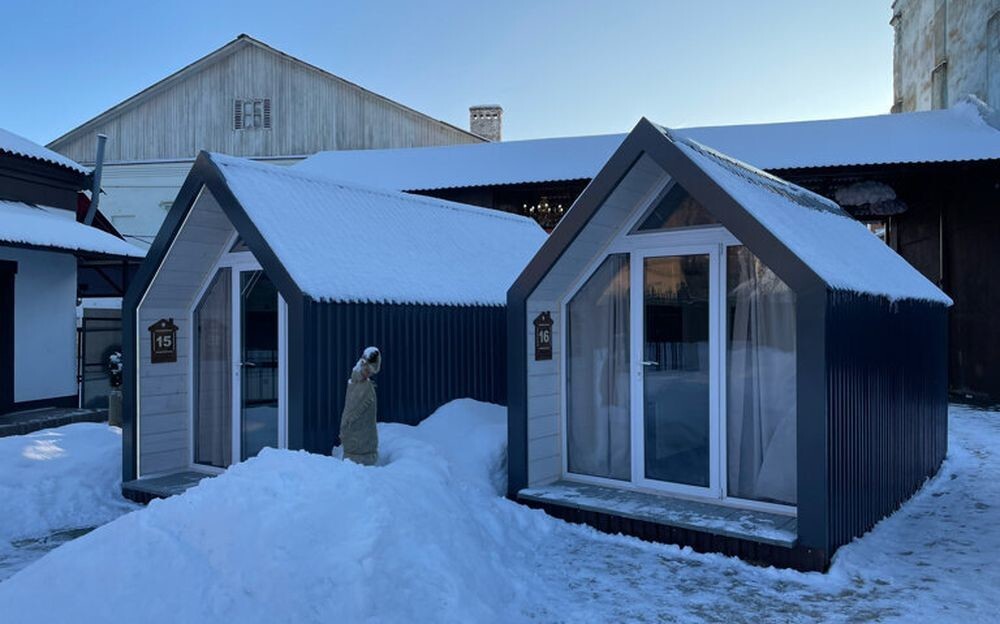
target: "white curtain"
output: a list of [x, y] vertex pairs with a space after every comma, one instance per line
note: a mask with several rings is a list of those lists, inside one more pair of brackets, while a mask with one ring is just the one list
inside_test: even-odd
[[225, 468], [231, 463], [232, 434], [232, 358], [231, 273], [229, 268], [219, 270], [197, 307], [194, 320], [196, 330], [197, 352], [196, 366], [197, 400], [195, 418], [195, 462]]
[[568, 348], [567, 375], [567, 422], [568, 470], [573, 473], [627, 480], [631, 477], [629, 390], [629, 254], [616, 254], [608, 257], [567, 305]]
[[741, 498], [789, 504], [796, 504], [796, 361], [794, 292], [744, 247], [731, 247], [728, 251], [727, 305], [729, 320], [727, 351], [728, 359], [727, 381], [728, 495]]

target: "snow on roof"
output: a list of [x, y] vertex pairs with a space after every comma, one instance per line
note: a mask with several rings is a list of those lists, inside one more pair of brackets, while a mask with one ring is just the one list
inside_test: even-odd
[[4, 243], [56, 248], [62, 250], [85, 252], [139, 258], [145, 255], [144, 251], [102, 230], [77, 222], [73, 213], [65, 210], [0, 199], [0, 246]]
[[0, 128], [0, 152], [5, 152], [13, 155], [42, 161], [62, 166], [86, 175], [90, 171], [78, 163], [58, 153], [7, 130]]
[[884, 296], [891, 300], [912, 299], [939, 302], [951, 306], [952, 300], [871, 232], [832, 201], [661, 127], [661, 131], [763, 226], [804, 262], [832, 289]]
[[282, 264], [304, 293], [318, 300], [456, 305], [505, 305], [507, 290], [547, 237], [544, 231], [531, 219], [507, 213], [408, 194], [347, 184], [282, 167], [211, 153], [229, 187]]
[[[780, 123], [687, 128], [673, 131], [679, 136], [689, 138], [759, 168], [769, 170], [875, 164], [962, 161], [1000, 159], [1000, 132], [986, 123], [973, 103], [963, 101], [950, 109], [842, 119]], [[321, 152], [295, 165], [296, 169], [396, 190], [419, 190], [594, 178], [627, 135], [617, 134], [421, 148]]]

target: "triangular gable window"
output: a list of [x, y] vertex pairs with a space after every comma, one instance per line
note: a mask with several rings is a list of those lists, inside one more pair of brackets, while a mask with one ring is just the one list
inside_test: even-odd
[[239, 252], [245, 252], [250, 251], [242, 237], [238, 237], [233, 245], [230, 250], [230, 253]]
[[716, 225], [720, 222], [713, 216], [680, 185], [674, 182], [641, 220], [635, 231], [640, 232]]

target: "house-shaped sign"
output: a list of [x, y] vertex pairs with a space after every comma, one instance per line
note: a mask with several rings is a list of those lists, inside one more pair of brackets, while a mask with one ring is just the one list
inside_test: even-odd
[[178, 328], [173, 322], [173, 318], [161, 319], [149, 326], [151, 350], [151, 363], [165, 363], [176, 362], [177, 358], [176, 337], [176, 333]]
[[552, 333], [553, 321], [549, 311], [543, 311], [533, 321], [535, 332], [535, 361], [552, 360]]

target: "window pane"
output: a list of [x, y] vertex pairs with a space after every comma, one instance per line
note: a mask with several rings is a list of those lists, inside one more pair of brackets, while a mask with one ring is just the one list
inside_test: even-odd
[[243, 103], [243, 124], [244, 128], [250, 128], [254, 127], [253, 112], [253, 102], [246, 99]]
[[608, 257], [567, 305], [567, 439], [569, 472], [625, 480], [631, 478], [629, 383], [629, 254], [616, 254]]
[[672, 183], [662, 198], [643, 219], [637, 231], [646, 231], [700, 226], [719, 224], [718, 222], [703, 206], [687, 193], [685, 189], [676, 183]]
[[796, 350], [794, 294], [786, 284], [744, 247], [730, 247], [727, 251], [727, 361], [727, 433], [728, 495], [740, 498], [790, 504], [796, 504]]
[[195, 328], [196, 401], [194, 419], [194, 459], [196, 463], [225, 468], [232, 463], [232, 405], [231, 401], [232, 367], [231, 333], [232, 329], [230, 268], [221, 268], [196, 308], [194, 316]]
[[644, 395], [645, 476], [650, 479], [706, 487], [710, 485], [710, 386], [709, 313], [710, 259], [707, 254], [649, 258], [645, 262], [643, 303], [644, 307], [643, 385]]

